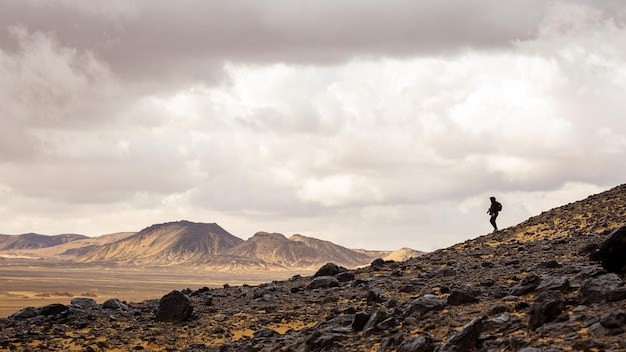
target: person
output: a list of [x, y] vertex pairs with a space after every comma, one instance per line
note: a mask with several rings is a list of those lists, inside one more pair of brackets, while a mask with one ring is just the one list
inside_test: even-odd
[[490, 216], [490, 222], [494, 228], [494, 232], [497, 232], [498, 230], [496, 222], [496, 217], [497, 219], [498, 213], [502, 210], [502, 206], [496, 199], [494, 196], [490, 197], [491, 204], [487, 212]]

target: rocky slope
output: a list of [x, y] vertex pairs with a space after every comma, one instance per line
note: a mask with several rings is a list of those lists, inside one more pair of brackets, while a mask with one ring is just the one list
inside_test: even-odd
[[187, 289], [172, 292], [160, 299], [135, 303], [121, 302], [115, 299], [99, 304], [87, 298], [74, 300], [71, 305], [54, 305], [25, 309], [0, 322], [0, 350], [126, 351], [135, 350], [164, 351], [434, 351], [442, 352], [455, 351], [626, 351], [626, 290], [623, 273], [608, 273], [598, 261], [598, 249], [611, 231], [626, 224], [626, 184], [610, 190], [538, 215], [518, 225], [403, 262], [376, 260], [364, 268], [349, 270], [330, 264], [324, 266], [312, 277], [294, 277], [257, 286]]

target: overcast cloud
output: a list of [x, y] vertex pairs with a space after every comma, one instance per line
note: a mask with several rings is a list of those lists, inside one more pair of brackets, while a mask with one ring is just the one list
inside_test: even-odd
[[433, 250], [490, 232], [487, 197], [496, 196], [505, 206], [498, 220], [501, 227], [511, 226], [541, 212], [624, 183], [626, 147], [626, 7], [619, 1], [314, 1], [86, 1], [0, 0], [0, 233], [80, 233], [90, 235], [139, 230], [152, 224], [183, 219], [216, 223], [244, 240], [258, 231], [302, 234], [360, 248]]

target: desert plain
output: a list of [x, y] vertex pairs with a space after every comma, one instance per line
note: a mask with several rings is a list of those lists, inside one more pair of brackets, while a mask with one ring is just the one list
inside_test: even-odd
[[296, 274], [309, 275], [313, 272], [273, 270], [219, 271], [186, 270], [179, 268], [147, 267], [121, 267], [71, 263], [30, 260], [25, 259], [16, 263], [12, 260], [12, 265], [0, 265], [0, 318], [4, 318], [25, 307], [37, 307], [53, 303], [69, 304], [72, 299], [78, 297], [94, 298], [99, 304], [113, 297], [123, 301], [136, 302], [159, 297], [173, 290], [223, 287], [225, 285], [255, 285], [276, 280], [284, 280]]

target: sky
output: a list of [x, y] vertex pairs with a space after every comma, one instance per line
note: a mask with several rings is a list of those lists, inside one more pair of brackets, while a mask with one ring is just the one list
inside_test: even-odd
[[83, 234], [93, 236], [124, 231], [138, 231], [153, 224], [181, 220], [216, 223], [243, 240], [260, 231], [306, 235], [353, 248], [392, 250], [407, 247], [428, 252], [491, 232], [487, 210], [492, 195], [504, 205], [497, 222], [501, 228], [516, 225], [530, 217], [624, 183], [626, 148], [626, 9], [622, 1], [406, 0], [271, 0], [166, 1], [162, 0], [0, 0], [0, 233]]

